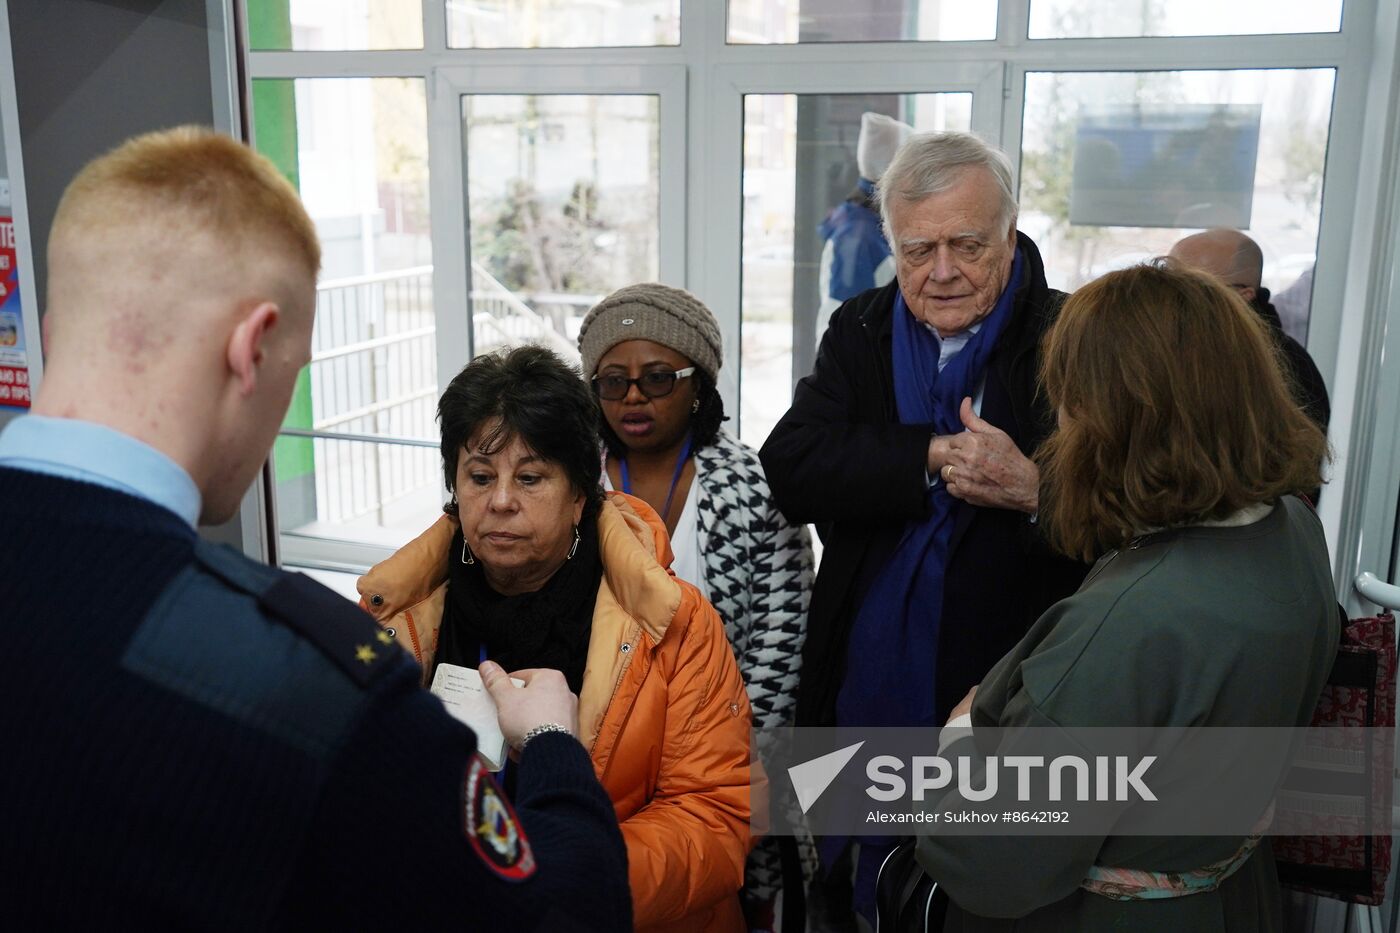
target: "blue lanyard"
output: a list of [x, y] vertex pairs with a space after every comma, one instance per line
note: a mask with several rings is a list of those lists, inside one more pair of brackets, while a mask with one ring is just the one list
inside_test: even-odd
[[[679, 454], [661, 516], [663, 523], [667, 521], [670, 513], [674, 495], [686, 463], [691, 453], [692, 445], [692, 437], [688, 431], [684, 443]], [[621, 458], [619, 462], [619, 470], [622, 483], [622, 491], [627, 494], [632, 494], [632, 489], [628, 467], [626, 458]]]
[[[502, 763], [502, 767], [498, 774], [498, 783], [504, 788], [507, 777], [513, 766], [513, 762], [509, 759], [509, 749], [508, 747], [506, 758]], [[484, 641], [480, 644], [479, 657], [479, 661], [484, 662], [488, 660], [488, 653]]]

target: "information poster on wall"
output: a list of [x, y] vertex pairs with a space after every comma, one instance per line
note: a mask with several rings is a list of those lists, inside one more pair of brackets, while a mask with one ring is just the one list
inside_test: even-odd
[[1086, 108], [1077, 121], [1069, 219], [1074, 225], [1178, 228], [1230, 227], [1247, 230], [1251, 220], [1261, 120], [1261, 105], [1230, 105], [1144, 104]]
[[28, 408], [30, 404], [29, 370], [27, 360], [25, 336], [20, 303], [20, 295], [13, 219], [9, 216], [0, 216], [0, 406]]

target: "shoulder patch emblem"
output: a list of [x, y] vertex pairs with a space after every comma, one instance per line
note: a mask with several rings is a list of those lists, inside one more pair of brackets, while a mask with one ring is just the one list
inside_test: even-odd
[[514, 882], [523, 881], [533, 876], [536, 870], [536, 863], [529, 843], [513, 809], [478, 756], [474, 755], [467, 769], [464, 789], [465, 833], [474, 851], [490, 870], [503, 879]]

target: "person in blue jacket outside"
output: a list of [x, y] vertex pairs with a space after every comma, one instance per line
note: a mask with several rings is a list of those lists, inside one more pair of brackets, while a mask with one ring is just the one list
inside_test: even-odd
[[866, 112], [862, 116], [857, 146], [857, 160], [860, 176], [856, 189], [840, 204], [830, 211], [818, 228], [824, 242], [820, 265], [820, 291], [822, 301], [817, 318], [815, 338], [818, 344], [831, 315], [841, 303], [865, 291], [888, 283], [894, 276], [894, 265], [890, 248], [883, 235], [879, 213], [875, 203], [875, 186], [901, 144], [913, 131], [909, 125], [875, 112]]

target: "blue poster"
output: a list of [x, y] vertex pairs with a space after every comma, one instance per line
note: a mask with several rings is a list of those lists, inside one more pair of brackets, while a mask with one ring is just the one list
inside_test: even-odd
[[1246, 230], [1250, 225], [1258, 149], [1261, 109], [1259, 105], [1149, 104], [1087, 108], [1077, 121], [1069, 219], [1075, 225], [1182, 228], [1228, 227]]

